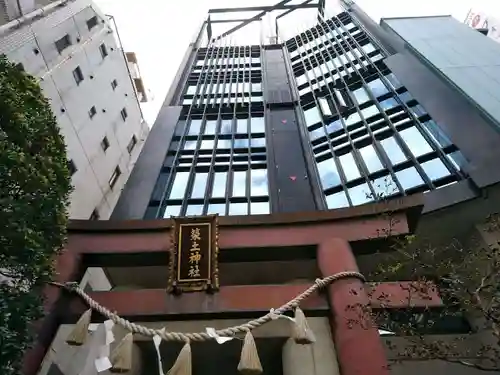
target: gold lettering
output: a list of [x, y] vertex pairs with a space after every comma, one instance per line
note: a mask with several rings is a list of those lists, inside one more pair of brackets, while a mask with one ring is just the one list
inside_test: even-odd
[[201, 254], [198, 252], [193, 252], [189, 257], [189, 263], [194, 263], [198, 264], [200, 262], [201, 258]]
[[191, 265], [188, 272], [188, 277], [194, 278], [199, 277], [201, 277], [200, 270], [198, 265]]
[[191, 231], [191, 239], [193, 242], [196, 241], [200, 241], [201, 239], [201, 237], [200, 228], [192, 228]]

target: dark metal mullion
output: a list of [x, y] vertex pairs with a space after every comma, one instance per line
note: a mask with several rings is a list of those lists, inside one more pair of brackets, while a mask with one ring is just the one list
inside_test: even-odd
[[[378, 110], [381, 112], [389, 127], [393, 130], [396, 141], [414, 164], [417, 170], [425, 182], [431, 189], [435, 187], [434, 185], [421, 166], [418, 162], [413, 154], [400, 135], [398, 131], [390, 119], [387, 115], [375, 96], [370, 89], [367, 89], [368, 95], [374, 103]], [[375, 64], [372, 63], [376, 70], [378, 75], [380, 78], [382, 83], [387, 87], [392, 88], [392, 84], [387, 86], [387, 81], [382, 73]], [[406, 108], [406, 114], [409, 114], [415, 123], [415, 118], [407, 106]], [[363, 85], [367, 84], [362, 74], [359, 74], [359, 71], [355, 68], [359, 75]], [[395, 180], [399, 187], [403, 188], [402, 187], [398, 179]], [[346, 30], [346, 26], [341, 23], [344, 30]], [[359, 46], [356, 40], [353, 41]], [[404, 189], [401, 190], [404, 192]]]
[[[248, 175], [248, 179], [247, 210], [247, 214], [251, 214], [251, 188], [251, 169], [252, 165], [251, 154], [251, 122], [252, 116], [251, 87], [252, 61], [252, 50], [251, 45], [248, 45], [248, 60], [249, 58], [248, 67], [248, 78], [247, 76], [248, 84], [248, 91], [249, 95], [248, 100], [248, 109], [247, 132], [247, 141], [248, 139], [247, 152], [248, 161], [247, 163]], [[243, 79], [243, 104], [245, 101], [245, 76]], [[245, 60], [247, 57], [245, 51], [244, 56]]]
[[[344, 168], [340, 162], [339, 157], [335, 153], [325, 126], [324, 130], [327, 135], [327, 140], [329, 147], [330, 151], [332, 154], [338, 171], [341, 177], [341, 182], [347, 194], [348, 189], [347, 184], [348, 182], [344, 172]], [[334, 101], [332, 95], [332, 102], [338, 115], [342, 125], [352, 151], [355, 151], [354, 143], [352, 139], [342, 116], [335, 100]], [[360, 164], [356, 157], [355, 152], [353, 152], [353, 157], [359, 168]], [[342, 76], [339, 75], [341, 80], [346, 88], [347, 86]], [[347, 195], [349, 204], [352, 205], [352, 202], [348, 193]], [[332, 61], [333, 64], [336, 68], [336, 64]], [[314, 55], [317, 63], [319, 62]], [[370, 188], [371, 190], [370, 184], [368, 184]], [[342, 63], [340, 59], [338, 60]], [[316, 76], [314, 72], [312, 73]], [[359, 107], [357, 110], [359, 111]], [[365, 178], [366, 181], [366, 175]]]
[[[158, 217], [161, 211], [165, 201], [168, 194], [170, 194], [174, 179], [177, 173], [177, 168], [179, 157], [181, 153], [182, 148], [186, 140], [185, 140], [189, 127], [191, 118], [190, 118], [193, 105], [196, 99], [196, 93], [198, 90], [202, 75], [203, 69], [206, 63], [208, 56], [208, 47], [205, 52], [204, 60], [196, 85], [197, 89], [188, 110], [185, 121], [186, 125], [180, 140], [178, 149], [176, 151], [172, 165], [173, 166], [170, 171], [161, 200], [156, 213], [156, 217]], [[179, 213], [179, 216], [183, 211], [183, 209], [187, 201], [186, 197], [189, 186], [190, 176], [186, 185], [184, 196]], [[196, 57], [196, 61], [198, 61], [200, 47], [198, 47], [195, 55]], [[194, 66], [190, 69], [194, 70]], [[193, 156], [193, 163], [194, 161], [194, 154]]]
[[[181, 212], [185, 213], [188, 205], [188, 201], [191, 197], [192, 191], [196, 177], [196, 169], [199, 152], [200, 139], [203, 137], [201, 133], [202, 127], [200, 127], [200, 132], [197, 137], [197, 141], [193, 156], [193, 164], [191, 165], [189, 173], [190, 173], [187, 185], [186, 190], [184, 201], [181, 208]], [[210, 68], [212, 64], [214, 56], [214, 53], [216, 49], [215, 45], [212, 45], [209, 62], [206, 67], [206, 71], [205, 78], [203, 84], [203, 89], [200, 95], [200, 104], [202, 104], [203, 96], [206, 90], [206, 83], [209, 76]], [[202, 116], [201, 120], [203, 125], [203, 123], [206, 106], [205, 107]], [[203, 203], [202, 213], [205, 208]], [[208, 183], [208, 176], [207, 177], [207, 185]]]
[[[212, 186], [214, 174], [213, 171], [215, 162], [214, 158], [213, 151], [210, 166], [208, 171], [208, 175], [205, 188], [205, 197], [203, 207], [203, 214], [207, 213], [210, 198], [210, 194], [212, 190]], [[205, 130], [206, 126], [206, 113], [207, 109], [211, 101], [210, 96], [208, 96], [204, 106], [203, 113], [203, 118], [205, 122], [205, 127], [202, 129]], [[223, 56], [223, 47], [219, 46], [216, 54], [214, 68], [216, 67], [219, 62], [221, 51]], [[213, 68], [212, 72], [212, 76], [210, 80], [210, 88], [217, 87], [217, 79], [214, 84], [215, 73]], [[217, 143], [214, 136], [214, 151]], [[204, 135], [200, 134], [202, 140]], [[216, 97], [216, 93], [214, 97]], [[199, 149], [198, 152], [199, 155]]]
[[[346, 178], [341, 167], [340, 162], [335, 154], [332, 146], [328, 136], [326, 136], [330, 151], [334, 163], [339, 173], [340, 179], [341, 184], [350, 206], [352, 202], [347, 192], [348, 190], [346, 186]], [[304, 73], [311, 89], [311, 92], [318, 110], [319, 107], [314, 94], [314, 90], [312, 88], [311, 81], [307, 72], [306, 66], [303, 59], [302, 54], [299, 54], [300, 60], [303, 66], [305, 73]], [[339, 118], [345, 130], [346, 130], [346, 127], [341, 116], [338, 108], [335, 102], [332, 101], [339, 116]], [[322, 119], [321, 118], [321, 123], [323, 127], [324, 134], [327, 135], [326, 128]], [[326, 207], [326, 197], [324, 191], [325, 190], [323, 187], [323, 200], [324, 198]], [[316, 157], [313, 150], [315, 164], [317, 164]], [[295, 38], [297, 45], [297, 37], [300, 37], [300, 32]], [[352, 143], [348, 134], [348, 138], [352, 147]], [[308, 132], [309, 130], [306, 122], [305, 121]], [[299, 97], [299, 103], [301, 102]], [[319, 178], [319, 179], [321, 183], [321, 178]], [[317, 167], [316, 165], [316, 170], [318, 170]], [[314, 72], [312, 72], [314, 75], [315, 76]], [[304, 113], [303, 108], [302, 111]]]
[[[354, 98], [353, 102], [358, 113], [367, 131], [371, 138], [377, 156], [383, 161], [387, 168], [391, 177], [395, 182], [399, 190], [404, 194], [404, 190], [396, 176], [390, 162], [388, 163], [389, 159], [385, 157], [385, 150], [378, 144], [369, 124], [364, 117], [355, 98]], [[383, 115], [387, 123], [392, 125], [392, 123], [376, 99], [372, 94], [370, 90], [365, 91], [370, 91], [368, 95], [378, 109]], [[357, 156], [361, 162], [364, 169], [369, 172], [360, 152], [356, 152]], [[356, 66], [352, 65], [359, 76], [364, 87], [366, 83], [363, 76], [359, 71]], [[369, 173], [364, 177], [369, 183], [370, 188], [373, 192], [374, 196], [376, 196], [375, 188], [370, 185], [372, 185], [368, 177]], [[341, 38], [348, 44], [341, 31]], [[340, 45], [341, 50], [345, 53], [344, 48]], [[344, 26], [343, 27], [349, 36], [349, 33]], [[331, 29], [327, 23], [327, 27]], [[332, 21], [334, 26], [336, 24]], [[355, 57], [357, 56], [352, 52]], [[347, 59], [348, 57], [346, 53]]]

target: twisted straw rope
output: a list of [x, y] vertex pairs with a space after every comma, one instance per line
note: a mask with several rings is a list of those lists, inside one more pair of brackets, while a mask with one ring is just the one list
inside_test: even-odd
[[[164, 330], [152, 329], [129, 321], [121, 317], [104, 307], [94, 300], [87, 294], [74, 282], [64, 284], [56, 283], [50, 283], [59, 286], [76, 293], [83, 298], [90, 308], [95, 310], [118, 325], [133, 333], [137, 333], [144, 336], [153, 337], [157, 335], [166, 341], [179, 341], [183, 342], [196, 341], [205, 341], [214, 339], [213, 337], [204, 332], [192, 333], [168, 332]], [[239, 333], [245, 333], [258, 327], [282, 315], [288, 310], [295, 308], [305, 299], [318, 289], [323, 288], [335, 281], [346, 278], [355, 278], [366, 281], [363, 275], [358, 272], [350, 271], [345, 271], [320, 279], [316, 279], [314, 284], [306, 290], [288, 302], [277, 309], [261, 317], [238, 326], [229, 327], [221, 330], [217, 330], [216, 334], [220, 336], [233, 337]]]

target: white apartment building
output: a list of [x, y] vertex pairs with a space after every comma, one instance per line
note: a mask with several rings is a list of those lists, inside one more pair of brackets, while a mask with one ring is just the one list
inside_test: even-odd
[[74, 190], [71, 197], [70, 214], [71, 219], [108, 219], [126, 182], [150, 129], [143, 119], [136, 92], [128, 70], [125, 56], [108, 19], [91, 0], [62, 0], [54, 2], [47, 0], [0, 0], [0, 54], [5, 54], [12, 62], [21, 63], [26, 72], [38, 78], [44, 94], [48, 97], [67, 145], [68, 165], [71, 171]]

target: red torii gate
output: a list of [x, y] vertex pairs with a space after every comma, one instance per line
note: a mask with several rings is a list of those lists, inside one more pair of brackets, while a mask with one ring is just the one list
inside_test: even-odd
[[[375, 239], [390, 241], [382, 234], [390, 228], [390, 236], [404, 235], [414, 232], [422, 207], [422, 196], [411, 196], [386, 202], [330, 211], [219, 218], [219, 245], [221, 249], [251, 248], [257, 252], [258, 248], [317, 245], [316, 259], [321, 275], [326, 276], [343, 271], [354, 271], [358, 269], [350, 243], [361, 243], [368, 249]], [[144, 289], [123, 291], [91, 292], [91, 297], [112, 311], [132, 321], [145, 318], [154, 319], [182, 314], [268, 311], [288, 301], [311, 285], [305, 284], [223, 286], [214, 295], [203, 293], [186, 293], [179, 296], [168, 294], [165, 289]], [[86, 266], [86, 257], [94, 257], [92, 266], [108, 267], [113, 262], [126, 263], [131, 255], [143, 254], [142, 258], [154, 257], [156, 262], [159, 256], [168, 265], [168, 253], [171, 247], [171, 220], [137, 220], [133, 221], [74, 221], [70, 223], [68, 243], [65, 250], [57, 259], [57, 282], [80, 281]], [[383, 300], [384, 308], [408, 307], [408, 294], [404, 287], [405, 282], [363, 286], [359, 279], [344, 279], [329, 285], [326, 294], [315, 294], [302, 305], [303, 309], [330, 309], [332, 336], [335, 342], [338, 361], [344, 375], [388, 375], [388, 369], [384, 348], [376, 328], [354, 327], [336, 323], [350, 315], [346, 306], [369, 301], [375, 307], [380, 304], [379, 295], [390, 295]], [[39, 336], [33, 349], [27, 353], [24, 365], [24, 375], [36, 374], [61, 322], [69, 317], [74, 321], [86, 308], [78, 298], [69, 299], [59, 287], [48, 286], [46, 290], [46, 318], [39, 323]], [[439, 306], [441, 302], [437, 293], [423, 298], [412, 297], [412, 306]], [[360, 293], [351, 293], [354, 288]]]

